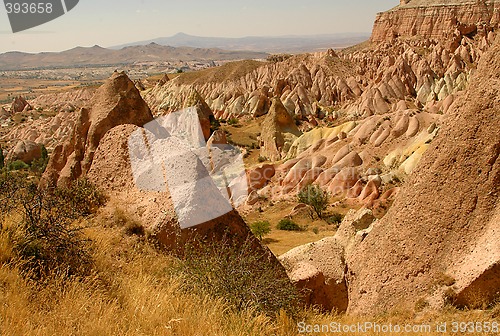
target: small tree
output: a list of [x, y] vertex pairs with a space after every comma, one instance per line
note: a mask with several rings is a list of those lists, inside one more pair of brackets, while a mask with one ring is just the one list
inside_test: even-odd
[[259, 221], [252, 223], [250, 226], [251, 230], [254, 234], [261, 241], [263, 237], [271, 232], [271, 226], [269, 222], [267, 221]]
[[319, 218], [322, 218], [323, 213], [327, 206], [329, 197], [328, 193], [324, 191], [318, 185], [310, 184], [301, 190], [298, 194], [298, 201], [305, 204], [310, 205]]
[[285, 218], [281, 220], [280, 220], [276, 228], [280, 230], [287, 231], [303, 231], [303, 228], [289, 218]]

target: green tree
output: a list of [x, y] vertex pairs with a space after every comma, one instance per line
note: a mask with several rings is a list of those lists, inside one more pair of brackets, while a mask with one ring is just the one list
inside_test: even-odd
[[323, 213], [327, 206], [329, 197], [328, 193], [322, 190], [320, 186], [313, 184], [309, 184], [301, 190], [298, 194], [298, 201], [305, 204], [310, 205], [319, 218], [322, 218]]
[[303, 231], [303, 228], [289, 218], [285, 218], [281, 220], [280, 220], [277, 226], [277, 229], [287, 231]]
[[261, 241], [263, 237], [271, 232], [271, 226], [269, 222], [267, 221], [258, 221], [253, 223], [252, 223], [250, 227], [255, 236]]

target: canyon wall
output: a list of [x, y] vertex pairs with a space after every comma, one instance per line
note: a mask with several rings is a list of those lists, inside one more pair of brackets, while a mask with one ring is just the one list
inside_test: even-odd
[[409, 38], [414, 37], [419, 39], [428, 38], [443, 39], [462, 35], [469, 36], [480, 34], [486, 35], [490, 31], [496, 29], [500, 21], [500, 1], [496, 0], [441, 0], [437, 1], [423, 0], [402, 0], [400, 5], [389, 11], [378, 14], [375, 21], [371, 41], [376, 42], [390, 41], [395, 38], [400, 37]]

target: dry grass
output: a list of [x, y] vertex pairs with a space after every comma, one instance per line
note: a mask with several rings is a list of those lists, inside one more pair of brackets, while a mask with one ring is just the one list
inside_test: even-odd
[[[167, 270], [174, 260], [137, 238], [126, 237], [120, 228], [92, 228], [87, 233], [95, 243], [94, 259], [96, 263], [94, 273], [89, 278], [68, 280], [52, 279], [45, 285], [37, 285], [24, 279], [17, 267], [12, 264], [3, 264], [0, 268], [0, 322], [1, 335], [273, 335], [277, 327], [268, 317], [257, 315], [251, 311], [235, 312], [228, 308], [222, 301], [187, 293], [181, 290], [182, 282]], [[2, 236], [2, 244], [7, 240]]]
[[[305, 229], [304, 231], [283, 231], [275, 229], [278, 222], [289, 215], [293, 208], [298, 203], [289, 201], [282, 201], [270, 206], [270, 201], [265, 201], [263, 206], [261, 206], [261, 212], [257, 209], [252, 210], [244, 216], [246, 222], [249, 223], [266, 220], [271, 223], [271, 232], [263, 238], [263, 243], [270, 248], [273, 253], [278, 256], [286, 252], [295, 247], [320, 240], [326, 237], [333, 236], [336, 231], [336, 226], [328, 224], [325, 220], [314, 217], [314, 221], [307, 213], [293, 217], [292, 220]], [[337, 213], [346, 214], [349, 208], [331, 207], [323, 217], [328, 218], [330, 214]], [[317, 229], [317, 234], [312, 231]]]
[[[337, 322], [345, 325], [359, 322], [372, 321], [382, 324], [403, 324], [428, 323], [434, 326], [436, 322], [467, 321], [491, 321], [500, 319], [500, 304], [490, 311], [464, 311], [448, 308], [441, 312], [418, 315], [412, 312], [395, 312], [378, 316], [372, 319], [332, 314], [320, 314], [311, 310], [304, 311], [297, 322], [283, 313], [273, 319], [250, 310], [234, 311], [221, 300], [215, 300], [182, 290], [183, 285], [179, 277], [169, 271], [174, 260], [147, 243], [140, 237], [126, 235], [121, 227], [97, 225], [87, 230], [86, 234], [95, 244], [93, 255], [95, 262], [93, 274], [87, 278], [67, 280], [54, 278], [42, 285], [26, 280], [13, 262], [0, 264], [0, 334], [7, 335], [225, 335], [298, 335], [297, 323], [303, 321], [310, 325]], [[4, 230], [0, 235], [0, 252], [3, 256], [10, 248], [8, 231]], [[327, 333], [314, 333], [311, 335], [323, 335]]]

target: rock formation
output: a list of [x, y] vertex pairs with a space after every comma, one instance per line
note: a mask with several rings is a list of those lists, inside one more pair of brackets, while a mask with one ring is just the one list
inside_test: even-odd
[[80, 110], [72, 136], [68, 142], [55, 148], [43, 178], [43, 183], [48, 185], [59, 184], [65, 184], [87, 173], [91, 167], [95, 153], [100, 141], [110, 129], [121, 124], [133, 124], [139, 126], [151, 121], [153, 117], [147, 105], [142, 99], [133, 82], [123, 73], [116, 72], [96, 92], [92, 100], [91, 106]]
[[395, 38], [402, 37], [407, 38], [411, 37], [421, 39], [430, 38], [443, 39], [450, 38], [454, 40], [462, 35], [471, 37], [477, 34], [484, 36], [497, 27], [500, 22], [500, 1], [496, 0], [442, 0], [438, 1], [428, 0], [402, 0], [400, 5], [389, 11], [377, 14], [371, 39], [374, 42], [390, 41]]
[[20, 140], [15, 146], [9, 153], [6, 157], [7, 161], [14, 161], [18, 160], [22, 161], [27, 164], [30, 164], [33, 160], [41, 158], [42, 153], [42, 149], [41, 145], [32, 141], [26, 140]]
[[30, 102], [34, 109], [40, 108], [44, 110], [48, 110], [60, 112], [72, 112], [76, 111], [80, 108], [88, 104], [88, 103], [93, 96], [95, 92], [95, 88], [86, 88], [82, 89], [76, 89], [64, 92], [47, 94], [41, 95], [31, 101]]
[[12, 114], [15, 113], [19, 113], [25, 111], [31, 110], [32, 108], [31, 106], [24, 97], [20, 96], [16, 97], [15, 97], [11, 105], [11, 109], [10, 110]]
[[295, 121], [283, 105], [279, 98], [273, 98], [270, 110], [263, 123], [263, 127], [261, 137], [261, 156], [266, 157], [273, 161], [279, 160], [284, 157], [295, 140], [301, 133], [295, 124]]
[[293, 283], [305, 293], [306, 304], [319, 306], [328, 311], [334, 309], [339, 312], [345, 312], [349, 305], [349, 300], [346, 259], [368, 233], [372, 224], [375, 219], [371, 211], [367, 209], [362, 209], [358, 212], [351, 210], [344, 218], [335, 236], [325, 238], [320, 241], [297, 247], [279, 257]]
[[17, 141], [22, 140], [31, 141], [45, 145], [48, 149], [52, 149], [59, 144], [63, 144], [69, 139], [72, 134], [75, 123], [77, 117], [77, 113], [71, 113], [61, 112], [54, 117], [50, 118], [43, 118], [35, 120], [29, 120], [22, 124], [12, 127], [8, 133], [1, 138], [11, 146], [15, 145]]
[[499, 214], [500, 172], [500, 134], [497, 129], [500, 124], [500, 104], [497, 91], [500, 73], [500, 63], [497, 56], [500, 51], [500, 40], [483, 58], [468, 91], [452, 107], [446, 123], [437, 139], [423, 158], [419, 167], [404, 186], [394, 205], [383, 219], [377, 223], [352, 256], [347, 259], [350, 303], [348, 311], [352, 313], [376, 313], [401, 304], [410, 305], [421, 299], [426, 299], [447, 284], [436, 284], [436, 280], [444, 274], [454, 279], [454, 284], [449, 284], [454, 297], [451, 301], [462, 306], [475, 307], [490, 303], [499, 296], [500, 280], [500, 225]]

